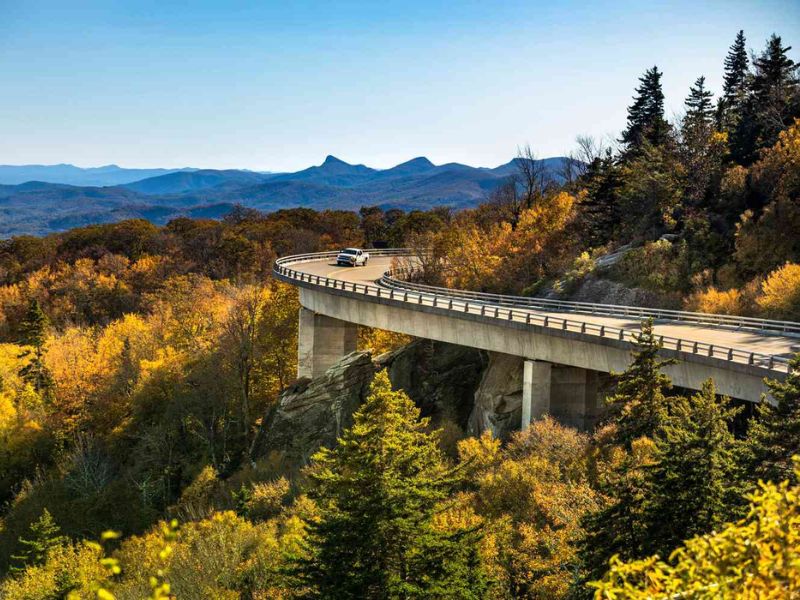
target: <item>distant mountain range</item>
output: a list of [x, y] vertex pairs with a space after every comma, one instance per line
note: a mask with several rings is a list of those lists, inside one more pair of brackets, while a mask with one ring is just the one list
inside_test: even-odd
[[[495, 168], [478, 168], [456, 163], [435, 165], [425, 157], [418, 157], [388, 169], [379, 170], [362, 165], [353, 165], [329, 155], [322, 164], [293, 173], [271, 173], [242, 170], [184, 169], [125, 169], [113, 165], [88, 169], [67, 165], [0, 166], [0, 238], [23, 234], [44, 234], [92, 223], [110, 222], [130, 218], [144, 218], [160, 225], [180, 215], [207, 218], [220, 218], [238, 204], [266, 211], [299, 206], [321, 209], [355, 210], [365, 205], [378, 205], [385, 208], [418, 209], [446, 206], [456, 209], [474, 206], [484, 200], [516, 170], [516, 159]], [[554, 157], [540, 160], [545, 173], [554, 180], [559, 180], [565, 157]]]
[[80, 186], [112, 186], [125, 184], [146, 178], [150, 178], [178, 171], [192, 171], [196, 169], [128, 169], [113, 165], [89, 168], [82, 168], [69, 164], [59, 164], [57, 165], [0, 165], [0, 184], [14, 185], [34, 181], [65, 184]]

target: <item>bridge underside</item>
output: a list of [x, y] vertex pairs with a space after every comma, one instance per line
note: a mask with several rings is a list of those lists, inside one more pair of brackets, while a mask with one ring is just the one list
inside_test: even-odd
[[[544, 413], [562, 414], [567, 422], [582, 427], [591, 423], [596, 416], [597, 408], [594, 404], [597, 373], [622, 372], [630, 363], [630, 345], [616, 340], [586, 340], [573, 333], [541, 329], [511, 322], [502, 324], [473, 314], [455, 316], [443, 310], [425, 306], [409, 307], [400, 302], [376, 298], [369, 302], [327, 290], [323, 292], [301, 286], [300, 291], [301, 311], [298, 375], [311, 377], [321, 374], [341, 357], [356, 348], [356, 324], [520, 357], [525, 360], [523, 398], [523, 426]], [[743, 365], [729, 364], [722, 367], [712, 359], [686, 353], [663, 351], [667, 355], [675, 356], [680, 362], [663, 369], [677, 387], [699, 390], [706, 379], [713, 378], [719, 394], [757, 403], [766, 392], [763, 371]]]

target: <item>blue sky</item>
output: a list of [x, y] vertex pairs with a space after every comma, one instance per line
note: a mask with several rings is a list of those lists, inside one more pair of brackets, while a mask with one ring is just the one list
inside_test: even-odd
[[491, 167], [511, 159], [517, 146], [529, 142], [539, 156], [561, 155], [572, 148], [576, 134], [614, 135], [624, 126], [626, 109], [640, 74], [655, 63], [663, 70], [668, 112], [679, 110], [690, 84], [703, 73], [714, 91], [720, 88], [723, 59], [738, 29], [744, 28], [750, 46], [759, 50], [773, 31], [795, 46], [791, 56], [800, 61], [800, 1], [577, 2], [446, 2], [409, 0], [405, 2], [172, 2], [168, 1], [55, 2], [0, 0], [0, 164], [71, 162], [84, 167], [112, 163], [130, 167], [194, 167], [293, 170], [320, 163], [326, 155], [383, 168], [423, 154], [438, 164], [453, 161]]

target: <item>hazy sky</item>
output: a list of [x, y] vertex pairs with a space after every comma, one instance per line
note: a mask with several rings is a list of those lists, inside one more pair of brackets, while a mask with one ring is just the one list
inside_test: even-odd
[[703, 73], [715, 92], [720, 88], [722, 61], [738, 29], [744, 28], [750, 46], [759, 50], [773, 31], [795, 46], [791, 56], [800, 61], [800, 0], [648, 2], [557, 1], [451, 2], [424, 0], [357, 2], [186, 2], [117, 0], [108, 2], [0, 0], [0, 164], [71, 162], [84, 167], [112, 163], [124, 166], [197, 167], [293, 170], [321, 162], [326, 155], [384, 168], [422, 154], [437, 163], [456, 161], [491, 167], [509, 161], [518, 145], [529, 142], [541, 157], [568, 152], [577, 134], [616, 134], [624, 126], [626, 109], [640, 74], [655, 63], [662, 69], [669, 112], [679, 110], [690, 84]]

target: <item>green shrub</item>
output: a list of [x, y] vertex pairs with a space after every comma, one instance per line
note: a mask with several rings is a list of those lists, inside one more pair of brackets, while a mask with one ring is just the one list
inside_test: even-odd
[[684, 242], [672, 243], [666, 240], [658, 240], [634, 249], [627, 253], [609, 271], [609, 277], [630, 287], [637, 287], [659, 292], [681, 291], [687, 291], [690, 283], [688, 268], [687, 250]]

